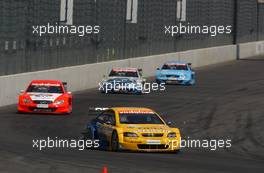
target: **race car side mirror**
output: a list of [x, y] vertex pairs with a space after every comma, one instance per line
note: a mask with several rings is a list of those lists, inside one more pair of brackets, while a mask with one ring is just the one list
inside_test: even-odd
[[157, 68], [157, 70], [160, 70], [160, 68]]
[[191, 64], [193, 63], [188, 63], [189, 66], [193, 65]]
[[142, 69], [138, 69], [139, 75], [142, 76], [143, 76], [143, 70]]
[[72, 92], [67, 92], [68, 94], [72, 94]]
[[111, 125], [113, 124], [109, 121], [106, 121], [105, 124], [107, 125]]
[[19, 94], [23, 94], [25, 91], [26, 90], [20, 90]]
[[63, 86], [66, 92], [67, 91], [67, 87], [68, 89], [67, 84], [68, 86], [67, 82], [62, 82]]
[[172, 125], [172, 123], [173, 122], [169, 121], [168, 120], [167, 125]]

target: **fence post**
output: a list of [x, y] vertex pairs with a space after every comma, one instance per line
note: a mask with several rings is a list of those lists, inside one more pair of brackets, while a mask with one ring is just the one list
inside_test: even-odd
[[238, 19], [238, 0], [234, 0], [234, 19], [233, 34], [233, 44], [237, 44], [237, 33], [238, 29], [237, 31]]

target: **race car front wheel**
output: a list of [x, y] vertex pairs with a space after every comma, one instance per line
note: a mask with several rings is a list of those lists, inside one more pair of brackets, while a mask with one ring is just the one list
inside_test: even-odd
[[118, 135], [116, 131], [114, 131], [112, 135], [111, 142], [111, 151], [117, 152], [119, 149], [119, 140]]

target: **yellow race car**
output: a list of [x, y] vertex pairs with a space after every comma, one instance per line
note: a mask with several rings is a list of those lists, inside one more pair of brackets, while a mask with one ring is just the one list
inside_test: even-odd
[[112, 108], [94, 108], [93, 110], [102, 112], [98, 116], [89, 123], [87, 125], [84, 134], [84, 139], [88, 140], [99, 140], [100, 148], [107, 149], [114, 151], [125, 150], [136, 151], [159, 152], [167, 152], [171, 151], [174, 152], [180, 150], [180, 141], [181, 137], [180, 132], [178, 128], [173, 128], [169, 127], [167, 123], [154, 111], [150, 109], [146, 108], [117, 107], [116, 107]]

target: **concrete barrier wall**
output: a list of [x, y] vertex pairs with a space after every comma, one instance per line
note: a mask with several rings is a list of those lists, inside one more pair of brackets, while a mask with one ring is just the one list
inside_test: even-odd
[[235, 45], [228, 45], [230, 46], [225, 46], [202, 49], [193, 50], [182, 52], [136, 58], [114, 61], [100, 63], [69, 67], [62, 68], [44, 71], [40, 71], [6, 76], [0, 76], [0, 106], [8, 105], [16, 103], [19, 91], [25, 89], [31, 80], [38, 79], [51, 79], [64, 81], [68, 82], [69, 90], [73, 92], [98, 87], [98, 83], [99, 83], [105, 74], [106, 76], [113, 67], [135, 67], [143, 69], [143, 75], [146, 77], [154, 76], [157, 67], [159, 67], [166, 61], [175, 60], [179, 60], [186, 61], [192, 63], [194, 68], [228, 61], [235, 60], [237, 51]]
[[257, 42], [253, 42], [240, 44], [238, 45], [238, 49], [239, 59], [245, 59], [253, 57], [255, 57], [259, 56], [264, 55], [264, 41], [261, 41]]

